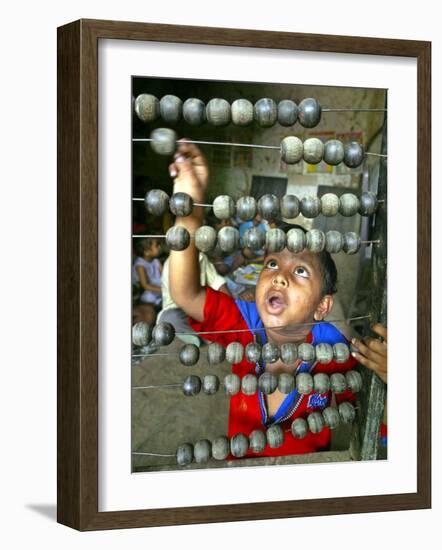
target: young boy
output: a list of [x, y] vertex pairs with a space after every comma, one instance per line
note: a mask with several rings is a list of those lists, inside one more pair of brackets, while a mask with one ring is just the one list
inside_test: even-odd
[[[193, 242], [186, 250], [170, 254], [170, 287], [174, 300], [190, 317], [190, 323], [196, 331], [212, 331], [237, 330], [237, 332], [211, 334], [206, 337], [225, 345], [236, 340], [245, 345], [257, 339], [262, 345], [268, 341], [280, 345], [286, 342], [330, 343], [347, 342], [337, 328], [323, 321], [332, 308], [336, 282], [336, 268], [328, 253], [314, 254], [307, 250], [295, 255], [285, 248], [282, 252], [266, 255], [263, 269], [256, 288], [256, 303], [237, 301], [209, 288], [201, 287], [198, 269], [198, 252]], [[310, 412], [323, 409], [330, 404], [331, 393], [301, 395], [295, 390], [286, 396], [277, 390], [266, 396], [258, 391], [255, 395], [247, 396], [241, 392], [230, 399], [228, 438], [242, 432], [248, 437], [253, 430], [264, 430], [273, 423], [280, 424], [285, 434], [283, 446], [273, 449], [267, 446], [262, 454], [249, 451], [246, 456], [277, 456], [311, 452], [328, 448], [330, 441], [330, 430], [326, 427], [319, 434], [308, 433], [304, 439], [295, 439], [291, 433], [291, 424], [295, 418], [307, 416]], [[175, 178], [174, 192], [187, 192], [198, 203], [203, 203], [208, 181], [208, 171], [205, 159], [195, 145], [181, 143], [174, 163], [169, 166], [170, 175]], [[333, 361], [325, 365], [317, 363], [311, 365], [297, 361], [290, 366], [278, 361], [272, 364], [252, 364], [244, 360], [232, 367], [232, 372], [242, 376], [251, 373], [259, 376], [264, 370], [277, 374], [285, 372], [293, 374], [301, 372], [344, 372], [356, 366], [356, 360], [351, 355], [347, 362], [339, 365]], [[176, 224], [186, 227], [191, 234], [202, 224], [203, 214], [200, 207], [195, 207], [191, 216], [176, 219]], [[338, 396], [340, 401], [354, 397], [349, 391]], [[263, 326], [266, 330], [252, 331]]]

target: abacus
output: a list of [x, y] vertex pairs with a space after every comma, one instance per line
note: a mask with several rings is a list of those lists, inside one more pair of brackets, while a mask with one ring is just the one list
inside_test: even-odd
[[[373, 290], [363, 315], [330, 318], [330, 322], [345, 327], [356, 325], [366, 334], [369, 322], [386, 322], [386, 288], [385, 284], [387, 199], [386, 192], [386, 107], [351, 107], [334, 106], [315, 97], [254, 97], [226, 98], [176, 94], [162, 86], [159, 92], [140, 85], [142, 90], [134, 96], [134, 152], [146, 154], [167, 179], [167, 168], [181, 142], [199, 145], [205, 151], [245, 151], [265, 154], [286, 173], [320, 165], [332, 173], [354, 174], [366, 170], [367, 165], [376, 165], [380, 173], [375, 186], [349, 187], [342, 192], [328, 191], [322, 194], [293, 192], [275, 193], [270, 189], [258, 195], [251, 192], [212, 194], [206, 202], [196, 202], [187, 193], [173, 192], [172, 184], [154, 185], [141, 193], [134, 189], [133, 205], [142, 205], [150, 221], [189, 217], [196, 208], [211, 214], [219, 221], [235, 219], [240, 223], [252, 221], [257, 216], [275, 225], [265, 233], [252, 226], [241, 237], [238, 228], [227, 226], [217, 230], [207, 222], [192, 233], [179, 225], [161, 223], [162, 231], [132, 233], [133, 240], [151, 238], [163, 241], [167, 250], [180, 251], [192, 246], [205, 255], [217, 250], [226, 255], [245, 248], [255, 251], [280, 252], [286, 248], [294, 254], [307, 250], [314, 253], [327, 252], [338, 258], [365, 256], [371, 258]], [[164, 430], [173, 430], [175, 442], [167, 447], [155, 446], [150, 438], [135, 438], [132, 453], [136, 471], [155, 469], [147, 458], [164, 459], [160, 464], [163, 469], [233, 466], [239, 458], [253, 465], [265, 463], [267, 450], [274, 450], [273, 457], [288, 437], [299, 440], [326, 430], [346, 429], [352, 434], [348, 457], [354, 459], [374, 459], [380, 456], [376, 438], [385, 396], [385, 387], [374, 375], [359, 367], [329, 374], [314, 371], [317, 365], [345, 364], [353, 351], [347, 344], [310, 343], [260, 344], [258, 339], [244, 347], [239, 341], [223, 346], [214, 342], [201, 346], [179, 341], [192, 336], [211, 336], [206, 332], [176, 332], [172, 324], [160, 321], [153, 326], [141, 321], [132, 326], [132, 368], [137, 380], [132, 387], [133, 401], [147, 403], [156, 395], [160, 406], [165, 396], [175, 395], [183, 404], [182, 412], [171, 424], [164, 420]], [[266, 424], [263, 429], [234, 435], [208, 434], [202, 419], [190, 428], [188, 419], [198, 401], [206, 403], [208, 412], [227, 407], [230, 399], [243, 395], [269, 396], [277, 391], [287, 395], [296, 390], [300, 396], [331, 394], [329, 405], [294, 419], [286, 430], [277, 423]], [[348, 113], [366, 113], [378, 121], [382, 145], [380, 151], [373, 151], [372, 143], [335, 136], [325, 139], [315, 134], [317, 128]], [[308, 369], [294, 373], [251, 372], [241, 376], [231, 372], [231, 367], [244, 359], [253, 364], [271, 365], [279, 361], [288, 366], [298, 361]], [[167, 376], [156, 364], [162, 358], [184, 368], [186, 373]], [[297, 219], [305, 226], [305, 231], [298, 228], [285, 232], [278, 227], [278, 221]], [[348, 401], [335, 402], [335, 396], [344, 395], [348, 390], [357, 395], [356, 404]], [[147, 349], [152, 343], [157, 347], [154, 353]], [[347, 224], [361, 225], [359, 232]], [[174, 423], [182, 423], [179, 431]]]

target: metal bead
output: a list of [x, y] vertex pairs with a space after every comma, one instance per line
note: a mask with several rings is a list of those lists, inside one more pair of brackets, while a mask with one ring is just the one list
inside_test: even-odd
[[193, 396], [199, 394], [201, 390], [201, 379], [195, 375], [191, 375], [186, 377], [183, 383], [183, 392], [185, 396]]
[[242, 246], [249, 248], [253, 250], [259, 250], [263, 247], [266, 240], [266, 234], [261, 228], [257, 227], [251, 227], [244, 232], [242, 239]]
[[255, 217], [257, 209], [256, 200], [253, 196], [245, 196], [239, 198], [236, 204], [236, 209], [237, 215], [241, 220], [246, 221], [252, 220]]
[[294, 101], [286, 99], [279, 102], [277, 107], [278, 111], [278, 122], [283, 126], [290, 126], [294, 125], [297, 119], [298, 115], [298, 107]]
[[312, 433], [320, 433], [323, 429], [325, 425], [325, 423], [322, 415], [319, 411], [315, 411], [315, 412], [310, 413], [307, 418], [307, 421], [309, 429]]
[[255, 394], [257, 390], [258, 384], [257, 377], [252, 374], [246, 374], [241, 380], [241, 389], [243, 394], [248, 395], [253, 395]]
[[340, 423], [340, 418], [338, 410], [334, 407], [326, 407], [322, 412], [323, 418], [326, 426], [330, 428], [332, 430], [336, 428]]
[[313, 128], [320, 122], [321, 118], [321, 106], [317, 100], [313, 98], [306, 98], [299, 103], [298, 110], [298, 119], [300, 123], [303, 127], [309, 128]]
[[231, 117], [231, 110], [229, 102], [224, 99], [218, 98], [214, 98], [209, 101], [206, 107], [206, 115], [207, 121], [211, 124], [215, 126], [224, 126], [230, 123]]
[[183, 117], [185, 121], [189, 124], [193, 126], [198, 126], [203, 124], [206, 120], [206, 115], [205, 106], [203, 102], [199, 99], [195, 98], [189, 98], [184, 102], [183, 107]]
[[176, 150], [176, 146], [177, 136], [175, 131], [171, 129], [167, 128], [157, 128], [151, 132], [150, 137], [152, 140], [150, 143], [152, 148], [157, 154], [162, 155], [170, 155], [174, 154]]
[[247, 344], [245, 348], [245, 355], [248, 362], [254, 363], [258, 362], [261, 358], [261, 345], [255, 342], [250, 342], [252, 343]]
[[164, 214], [168, 208], [169, 202], [169, 198], [168, 194], [164, 191], [159, 189], [153, 189], [146, 194], [144, 202], [146, 208], [149, 213], [156, 216], [160, 216]]
[[175, 329], [171, 323], [165, 322], [157, 323], [153, 329], [152, 336], [154, 342], [159, 346], [165, 346], [170, 344], [173, 340], [175, 336]]
[[207, 462], [211, 457], [211, 449], [212, 445], [207, 439], [203, 439], [196, 442], [194, 448], [194, 454], [195, 462], [199, 464]]
[[294, 376], [287, 373], [281, 373], [278, 378], [278, 389], [281, 393], [286, 394], [287, 394], [293, 391], [295, 387], [295, 378]]
[[308, 425], [305, 419], [303, 418], [296, 418], [292, 423], [291, 427], [291, 431], [293, 435], [296, 439], [302, 439], [307, 435], [308, 429]]
[[241, 386], [241, 378], [237, 375], [232, 373], [225, 376], [223, 383], [224, 390], [227, 395], [231, 396], [235, 395], [240, 392]]
[[136, 346], [145, 346], [151, 341], [152, 335], [152, 327], [148, 323], [144, 322], [137, 322], [132, 327], [132, 343]]
[[194, 236], [194, 240], [196, 248], [202, 252], [206, 253], [211, 251], [215, 248], [216, 244], [216, 237], [217, 239], [216, 231], [213, 227], [205, 225], [198, 228], [195, 232]]
[[293, 228], [295, 229], [290, 229], [287, 233], [287, 247], [290, 251], [294, 253], [298, 253], [305, 249], [306, 243], [306, 233], [302, 229], [298, 228]]
[[157, 97], [151, 94], [139, 94], [135, 100], [134, 106], [135, 112], [139, 119], [144, 122], [148, 122], [153, 121], [159, 117], [160, 111], [159, 101]]
[[254, 430], [249, 436], [250, 448], [253, 452], [258, 453], [263, 452], [267, 442], [266, 436], [264, 432], [260, 430]]
[[298, 352], [296, 344], [292, 343], [283, 343], [280, 348], [281, 359], [284, 364], [289, 365], [293, 365], [298, 357]]
[[294, 136], [288, 136], [282, 139], [280, 146], [281, 159], [287, 164], [295, 164], [299, 162], [303, 157], [304, 149], [302, 141], [298, 137]]
[[306, 196], [301, 199], [301, 203], [300, 207], [302, 215], [307, 218], [315, 218], [320, 214], [321, 210], [321, 203], [320, 199], [316, 196]]
[[349, 347], [344, 343], [339, 342], [339, 343], [334, 344], [333, 349], [334, 358], [337, 363], [344, 363], [349, 359], [350, 353]]
[[343, 393], [346, 389], [347, 387], [345, 375], [341, 373], [333, 373], [330, 377], [330, 385], [332, 392], [338, 394]]
[[330, 363], [333, 359], [333, 346], [327, 343], [320, 343], [316, 345], [315, 349], [316, 357], [317, 361], [322, 364], [326, 364]]
[[344, 234], [344, 242], [343, 249], [345, 253], [350, 254], [354, 254], [359, 251], [361, 244], [360, 237], [357, 233], [353, 232], [348, 232]]
[[221, 220], [226, 219], [230, 219], [234, 215], [235, 211], [235, 205], [233, 200], [230, 196], [226, 195], [220, 195], [215, 198], [213, 202], [213, 210], [214, 214], [217, 218]]
[[372, 192], [365, 192], [361, 194], [359, 201], [360, 201], [359, 210], [359, 214], [366, 216], [370, 216], [376, 211], [378, 204], [377, 196]]
[[203, 381], [202, 386], [203, 392], [207, 395], [213, 395], [217, 393], [219, 389], [220, 385], [220, 381], [218, 377], [215, 375], [211, 374], [203, 376]]
[[239, 248], [240, 236], [238, 229], [233, 227], [227, 226], [222, 228], [218, 233], [218, 244], [220, 248], [223, 252], [230, 253], [238, 249]]
[[278, 378], [272, 373], [268, 372], [264, 372], [258, 379], [258, 386], [261, 392], [267, 395], [273, 393], [277, 389], [278, 383]]
[[321, 140], [317, 138], [309, 138], [303, 142], [303, 155], [304, 161], [310, 164], [318, 164], [323, 158], [324, 146]]
[[225, 358], [225, 348], [220, 344], [215, 342], [209, 344], [207, 350], [207, 360], [210, 365], [215, 365], [219, 364], [223, 362]]
[[182, 114], [182, 101], [178, 96], [168, 94], [162, 97], [160, 101], [160, 113], [163, 120], [169, 123], [174, 123], [178, 122], [181, 118]]
[[265, 237], [265, 247], [268, 253], [278, 252], [282, 251], [286, 245], [286, 236], [285, 232], [281, 229], [277, 228], [273, 228], [266, 232]]
[[248, 450], [249, 446], [249, 442], [248, 437], [241, 433], [239, 433], [232, 437], [230, 442], [231, 452], [232, 455], [238, 458], [245, 456]]
[[177, 448], [176, 454], [177, 464], [181, 466], [185, 466], [191, 463], [193, 459], [193, 445], [189, 443], [184, 443]]
[[328, 164], [334, 166], [339, 164], [343, 161], [344, 157], [344, 147], [341, 141], [334, 139], [327, 141], [324, 146], [324, 155], [323, 160]]
[[268, 444], [270, 448], [277, 448], [281, 447], [284, 441], [284, 433], [280, 425], [275, 424], [266, 429], [266, 436]]
[[306, 246], [311, 252], [318, 253], [323, 251], [325, 247], [325, 235], [323, 231], [317, 229], [313, 229], [308, 231], [306, 237]]
[[311, 393], [313, 389], [313, 377], [308, 373], [300, 373], [296, 375], [296, 389], [300, 394], [307, 395]]
[[300, 211], [300, 206], [299, 199], [294, 195], [284, 195], [280, 201], [280, 206], [281, 216], [284, 218], [291, 219], [295, 218], [299, 215]]
[[244, 349], [241, 343], [237, 342], [232, 342], [227, 345], [226, 352], [226, 358], [229, 363], [234, 364], [240, 363], [243, 359]]
[[363, 161], [364, 157], [364, 147], [357, 142], [349, 142], [344, 147], [344, 164], [348, 167], [355, 168], [361, 165]]
[[254, 111], [253, 104], [249, 100], [245, 99], [237, 99], [232, 103], [231, 108], [231, 113], [232, 121], [235, 125], [240, 126], [246, 126], [250, 125], [253, 121]]
[[354, 420], [356, 416], [356, 412], [354, 406], [349, 402], [343, 402], [339, 405], [338, 409], [341, 420], [345, 423], [352, 423]]
[[261, 217], [267, 220], [274, 220], [278, 218], [280, 211], [279, 198], [272, 194], [265, 194], [259, 199], [258, 204], [258, 212], [260, 213]]
[[339, 210], [342, 215], [348, 217], [355, 215], [358, 212], [360, 204], [357, 196], [351, 193], [344, 193], [340, 198], [340, 206]]
[[267, 343], [262, 346], [262, 358], [264, 362], [268, 363], [272, 363], [276, 362], [279, 358], [280, 355], [279, 348], [277, 345], [270, 342]]
[[328, 375], [324, 373], [318, 373], [314, 375], [313, 380], [313, 384], [314, 392], [319, 394], [323, 394], [327, 393], [330, 389], [330, 380]]
[[179, 226], [173, 226], [166, 232], [166, 242], [170, 249], [176, 251], [181, 251], [185, 249], [189, 246], [190, 242], [190, 235], [186, 228]]
[[181, 349], [179, 353], [179, 359], [182, 364], [186, 366], [192, 366], [197, 363], [199, 359], [200, 351], [198, 346], [194, 344], [185, 344]]
[[315, 359], [315, 352], [314, 347], [310, 344], [306, 342], [302, 343], [298, 346], [298, 355], [299, 359], [303, 362], [309, 363], [313, 363]]
[[343, 247], [344, 241], [343, 235], [339, 231], [331, 230], [326, 233], [326, 239], [325, 250], [330, 253], [337, 253], [341, 251]]
[[221, 436], [216, 438], [216, 439], [212, 441], [212, 455], [214, 459], [219, 460], [225, 460], [230, 452], [230, 443], [228, 438], [224, 436]]
[[339, 212], [339, 208], [340, 202], [338, 196], [332, 193], [325, 193], [321, 198], [321, 212], [324, 216], [328, 217], [335, 216]]
[[277, 119], [277, 105], [272, 99], [268, 98], [262, 98], [257, 101], [254, 106], [254, 117], [260, 126], [265, 127], [270, 127], [274, 125]]
[[181, 217], [188, 216], [192, 213], [193, 205], [193, 200], [191, 196], [186, 193], [182, 192], [174, 193], [170, 199], [169, 204], [170, 211], [176, 216]]
[[346, 372], [345, 376], [348, 389], [354, 393], [356, 393], [360, 391], [363, 383], [361, 374], [357, 371], [355, 370], [351, 370]]

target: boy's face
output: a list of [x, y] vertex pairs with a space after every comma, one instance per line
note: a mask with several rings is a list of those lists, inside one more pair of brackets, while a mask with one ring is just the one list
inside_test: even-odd
[[273, 327], [299, 323], [309, 323], [316, 319], [322, 319], [329, 311], [333, 302], [331, 296], [323, 297], [322, 292], [323, 280], [319, 255], [305, 250], [298, 254], [291, 253], [287, 248], [281, 252], [269, 254], [265, 257], [264, 266], [259, 278], [256, 289], [256, 304], [263, 323], [266, 327]]

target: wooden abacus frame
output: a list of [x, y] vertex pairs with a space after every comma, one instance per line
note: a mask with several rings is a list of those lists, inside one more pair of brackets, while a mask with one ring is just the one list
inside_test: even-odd
[[[58, 28], [58, 353], [58, 522], [80, 530], [90, 530], [233, 521], [427, 508], [431, 507], [431, 387], [430, 383], [431, 309], [431, 42], [308, 34], [92, 20], [80, 20]], [[116, 39], [263, 48], [290, 50], [411, 57], [417, 59], [418, 83], [418, 193], [417, 198], [418, 230], [417, 247], [418, 293], [417, 353], [418, 357], [417, 408], [419, 417], [424, 419], [417, 433], [417, 492], [413, 493], [191, 507], [105, 512], [98, 512], [98, 276], [98, 188], [98, 39]]]

